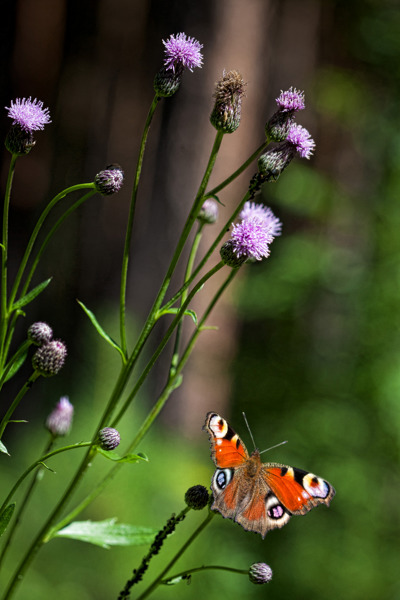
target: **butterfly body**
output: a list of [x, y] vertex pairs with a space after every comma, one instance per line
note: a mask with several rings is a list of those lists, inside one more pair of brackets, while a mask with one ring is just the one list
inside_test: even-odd
[[292, 515], [303, 515], [315, 506], [322, 503], [328, 505], [335, 494], [334, 488], [325, 480], [309, 472], [277, 463], [262, 463], [258, 449], [249, 455], [242, 441], [225, 419], [216, 413], [211, 412], [207, 414], [204, 428], [210, 436], [212, 458], [217, 468], [213, 476], [211, 487], [214, 497], [213, 510], [218, 510], [224, 517], [232, 519], [240, 524], [247, 530], [260, 533], [264, 537], [269, 530], [281, 527], [287, 523]]

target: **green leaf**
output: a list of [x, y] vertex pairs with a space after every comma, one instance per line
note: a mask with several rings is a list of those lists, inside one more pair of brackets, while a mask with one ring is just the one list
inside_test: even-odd
[[12, 378], [17, 372], [23, 364], [25, 362], [28, 352], [27, 350], [26, 352], [19, 357], [11, 366], [4, 380], [5, 382]]
[[91, 521], [83, 521], [73, 522], [66, 527], [58, 531], [55, 535], [60, 537], [64, 537], [78, 540], [94, 544], [107, 549], [114, 545], [121, 546], [130, 546], [148, 544], [152, 542], [158, 530], [150, 528], [135, 526], [128, 524], [116, 523], [116, 517], [102, 521], [95, 522]]
[[9, 454], [6, 447], [4, 445], [1, 441], [0, 439], [0, 452], [4, 453], [8, 455], [9, 455]]
[[[180, 308], [174, 307], [175, 308], [161, 309], [162, 310], [157, 313], [157, 320], [162, 316], [166, 314], [174, 314], [176, 315], [180, 310]], [[191, 309], [187, 309], [184, 311], [184, 315], [187, 315], [191, 317], [197, 328], [198, 322], [197, 316], [196, 312]]]
[[17, 310], [28, 304], [33, 300], [48, 286], [52, 279], [53, 278], [49, 278], [34, 288], [24, 296], [17, 301], [13, 305], [12, 310]]
[[13, 503], [9, 505], [3, 510], [3, 511], [0, 516], [0, 538], [6, 530], [11, 519], [16, 505], [17, 504]]
[[99, 334], [104, 339], [108, 342], [110, 346], [117, 350], [121, 355], [124, 362], [126, 361], [125, 355], [120, 347], [104, 330], [98, 322], [93, 312], [88, 309], [81, 301], [77, 300], [78, 303], [82, 308], [88, 317]]
[[140, 461], [138, 460], [148, 461], [148, 457], [143, 453], [133, 454], [129, 454], [122, 457], [114, 450], [107, 451], [98, 446], [97, 449], [98, 452], [110, 460], [121, 463], [135, 463]]

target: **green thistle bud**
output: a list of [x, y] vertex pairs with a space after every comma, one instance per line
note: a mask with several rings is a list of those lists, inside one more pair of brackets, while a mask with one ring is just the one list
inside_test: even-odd
[[36, 351], [32, 358], [32, 365], [35, 371], [36, 371], [41, 375], [45, 377], [49, 377], [57, 374], [64, 365], [67, 352], [65, 344], [59, 340], [55, 340], [44, 344]]
[[241, 113], [241, 105], [244, 94], [244, 90], [245, 84], [241, 75], [237, 71], [233, 70], [223, 74], [222, 79], [217, 82], [214, 94], [215, 104], [212, 112], [210, 116], [210, 120], [213, 126], [219, 131], [226, 133], [232, 133], [237, 129], [240, 123]]
[[31, 131], [27, 131], [21, 127], [17, 123], [10, 128], [10, 129], [6, 137], [5, 142], [5, 146], [8, 151], [12, 154], [20, 156], [27, 155], [36, 144]]
[[35, 322], [29, 327], [28, 332], [28, 339], [38, 346], [41, 346], [46, 343], [50, 342], [53, 336], [53, 331], [51, 327], [47, 323], [43, 322]]
[[110, 451], [115, 449], [120, 443], [120, 436], [119, 432], [115, 429], [110, 427], [106, 427], [99, 431], [99, 439], [100, 445], [103, 450]]
[[252, 583], [257, 584], [263, 584], [269, 582], [272, 578], [272, 569], [265, 563], [255, 563], [250, 566], [249, 572], [249, 578]]
[[201, 222], [207, 224], [212, 224], [216, 222], [218, 218], [218, 203], [214, 200], [209, 199], [205, 200], [199, 213], [197, 219]]
[[98, 173], [95, 177], [94, 183], [97, 191], [103, 195], [110, 195], [118, 192], [121, 188], [123, 184], [124, 178], [124, 173], [121, 167], [117, 164], [113, 164], [108, 166], [103, 170]]
[[155, 77], [154, 82], [154, 89], [157, 95], [163, 97], [169, 97], [175, 94], [178, 90], [182, 81], [183, 69], [177, 69], [175, 73], [173, 70], [162, 67]]
[[185, 501], [188, 507], [194, 510], [200, 510], [206, 507], [209, 501], [209, 493], [205, 487], [201, 485], [196, 485], [188, 489], [185, 494]]
[[268, 151], [259, 157], [258, 164], [258, 169], [262, 176], [264, 181], [276, 181], [284, 170], [291, 162], [295, 155], [295, 150], [293, 145], [289, 143], [283, 143], [276, 147], [268, 150]]
[[234, 250], [234, 244], [232, 240], [229, 240], [223, 244], [220, 250], [220, 254], [221, 258], [226, 265], [233, 268], [237, 268], [241, 266], [247, 259], [247, 255], [242, 255], [238, 257]]

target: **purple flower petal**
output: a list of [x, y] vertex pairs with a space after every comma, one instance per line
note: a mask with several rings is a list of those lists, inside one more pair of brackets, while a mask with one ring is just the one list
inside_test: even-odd
[[31, 133], [36, 130], [42, 130], [46, 124], [51, 123], [51, 121], [48, 108], [43, 108], [43, 102], [36, 99], [32, 100], [30, 96], [27, 100], [26, 98], [21, 99], [17, 98], [15, 102], [11, 101], [11, 107], [5, 107], [8, 112], [8, 116], [13, 119], [13, 125], [17, 124], [24, 130]]
[[298, 124], [293, 124], [290, 130], [287, 138], [287, 142], [293, 144], [301, 157], [309, 159], [311, 156], [315, 148], [315, 143], [307, 129]]
[[174, 71], [178, 68], [187, 68], [192, 72], [194, 67], [202, 67], [202, 55], [200, 51], [203, 45], [193, 38], [187, 37], [185, 33], [180, 33], [176, 35], [171, 35], [167, 41], [163, 40], [166, 56], [164, 62], [165, 67]]
[[250, 219], [254, 217], [261, 219], [271, 235], [274, 237], [281, 235], [282, 224], [279, 219], [275, 216], [270, 208], [262, 204], [258, 204], [253, 202], [246, 202], [242, 210], [239, 215], [242, 220]]
[[280, 96], [276, 100], [277, 103], [281, 111], [296, 111], [301, 110], [305, 108], [304, 93], [305, 92], [296, 90], [296, 88], [290, 87], [288, 91], [281, 92]]

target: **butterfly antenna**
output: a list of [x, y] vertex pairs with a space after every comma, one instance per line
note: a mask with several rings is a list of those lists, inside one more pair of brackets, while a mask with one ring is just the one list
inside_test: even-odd
[[247, 427], [248, 431], [250, 435], [250, 437], [253, 443], [254, 449], [256, 449], [255, 441], [248, 423], [246, 416], [244, 412], [242, 412], [243, 417]]
[[283, 441], [271, 447], [260, 452], [260, 454], [264, 453], [270, 450], [285, 444], [288, 443], [288, 440], [284, 441]]

